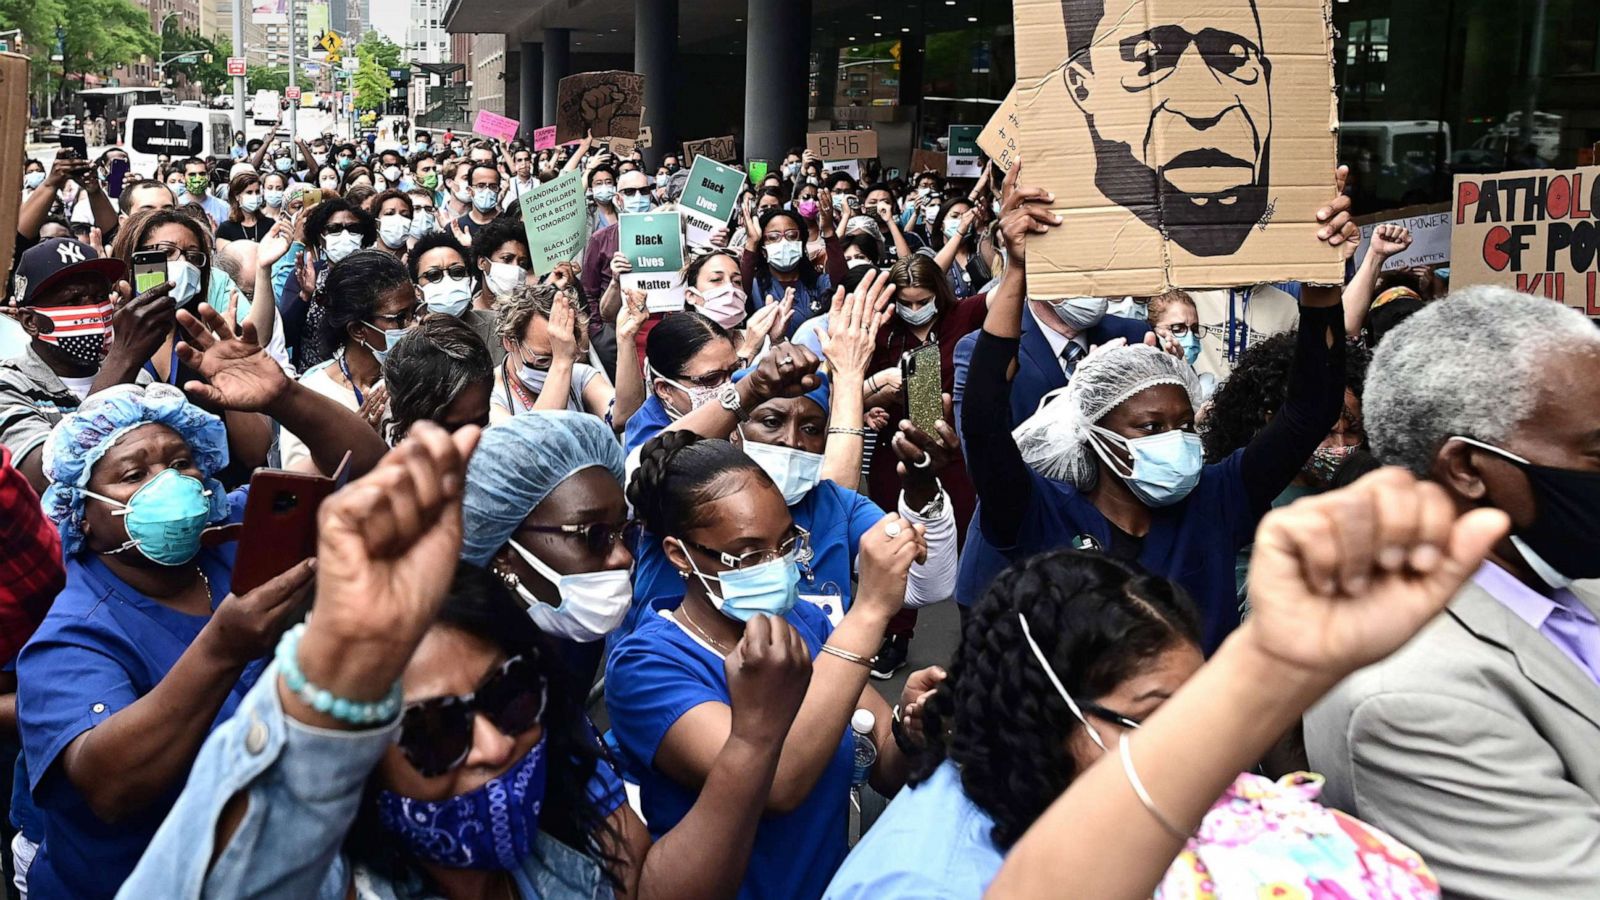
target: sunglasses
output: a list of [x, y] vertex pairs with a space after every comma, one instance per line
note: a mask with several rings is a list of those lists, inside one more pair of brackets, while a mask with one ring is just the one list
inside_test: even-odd
[[346, 233], [357, 233], [361, 231], [360, 225], [353, 223], [331, 223], [324, 226], [323, 233], [327, 235]]
[[569, 536], [581, 536], [590, 553], [597, 556], [607, 554], [619, 540], [626, 541], [630, 547], [638, 542], [642, 527], [636, 520], [626, 520], [621, 523], [568, 524], [551, 526], [539, 525], [525, 525], [521, 530], [537, 533]]
[[632, 197], [646, 195], [652, 191], [649, 187], [643, 188], [632, 188], [622, 189], [619, 191], [622, 195]]
[[505, 735], [514, 737], [527, 731], [540, 722], [546, 701], [546, 686], [543, 678], [531, 660], [519, 655], [507, 660], [488, 674], [475, 692], [467, 695], [432, 698], [407, 705], [402, 714], [398, 747], [409, 763], [424, 777], [435, 777], [457, 768], [466, 760], [473, 743], [473, 716], [480, 713]]
[[458, 264], [443, 268], [433, 268], [418, 274], [419, 282], [427, 284], [437, 283], [447, 276], [453, 279], [462, 280], [468, 278], [468, 268], [463, 264]]

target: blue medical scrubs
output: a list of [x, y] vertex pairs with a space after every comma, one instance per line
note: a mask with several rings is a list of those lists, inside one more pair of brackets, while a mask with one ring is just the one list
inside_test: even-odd
[[[730, 704], [722, 656], [684, 631], [675, 621], [659, 613], [677, 607], [682, 597], [660, 601], [614, 649], [607, 664], [607, 709], [625, 770], [639, 782], [644, 815], [653, 838], [658, 839], [682, 820], [697, 799], [698, 791], [683, 787], [652, 765], [668, 730], [688, 711], [706, 702]], [[847, 809], [852, 765], [851, 734], [845, 728], [836, 751], [806, 799], [791, 813], [762, 817], [739, 896], [743, 900], [814, 900], [819, 897], [846, 854]], [[819, 609], [802, 602], [784, 617], [801, 634], [814, 660], [832, 629]]]
[[[42, 843], [28, 875], [29, 896], [39, 900], [112, 898], [131, 871], [184, 786], [184, 777], [175, 779], [169, 790], [142, 809], [112, 824], [99, 819], [57, 761], [71, 741], [151, 692], [193, 642], [210, 618], [179, 613], [138, 593], [115, 576], [98, 555], [84, 551], [65, 561], [66, 586], [18, 659], [18, 716], [32, 795], [42, 822]], [[237, 544], [202, 550], [196, 559], [211, 585], [213, 611], [228, 596]], [[264, 658], [246, 667], [210, 727], [228, 719], [267, 664]], [[229, 522], [241, 522], [248, 488], [231, 493]]]

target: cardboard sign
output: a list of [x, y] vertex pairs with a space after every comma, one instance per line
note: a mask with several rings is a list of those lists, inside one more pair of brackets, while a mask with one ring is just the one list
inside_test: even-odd
[[1413, 241], [1408, 249], [1385, 260], [1382, 269], [1388, 271], [1427, 265], [1448, 264], [1450, 259], [1451, 213], [1450, 204], [1431, 204], [1404, 208], [1357, 218], [1356, 222], [1361, 228], [1361, 241], [1354, 259], [1354, 264], [1359, 267], [1367, 254], [1373, 232], [1380, 224], [1394, 224], [1408, 228]]
[[1017, 115], [1017, 88], [1014, 86], [977, 138], [978, 147], [989, 156], [1001, 172], [1009, 172], [1020, 148], [1020, 122]]
[[744, 174], [738, 170], [715, 161], [710, 156], [702, 155], [695, 158], [688, 174], [688, 180], [678, 205], [687, 225], [687, 236], [691, 245], [707, 245], [713, 231], [728, 224], [736, 210], [744, 185]]
[[581, 259], [587, 238], [583, 174], [572, 170], [546, 183], [536, 185], [520, 195], [519, 202], [534, 272], [541, 277], [551, 272], [557, 264]]
[[623, 253], [632, 265], [632, 271], [622, 276], [622, 289], [646, 291], [647, 307], [650, 313], [676, 311], [684, 309], [684, 284], [682, 271], [684, 263], [681, 217], [678, 212], [627, 213], [619, 216], [619, 252]]
[[683, 147], [686, 164], [691, 163], [700, 156], [707, 156], [718, 163], [731, 164], [737, 160], [736, 142], [732, 136], [720, 137], [684, 142]]
[[1342, 283], [1343, 268], [1338, 252], [1317, 240], [1314, 214], [1332, 196], [1337, 95], [1332, 82], [1332, 25], [1326, 0], [1237, 0], [1200, 4], [1178, 0], [1015, 0], [1017, 116], [1027, 157], [1025, 183], [1051, 191], [1065, 224], [1029, 238], [1027, 264], [1031, 297], [1154, 295], [1173, 287], [1229, 287], [1288, 280], [1328, 284]]
[[768, 160], [752, 159], [748, 163], [748, 168], [750, 180], [753, 185], [758, 185], [768, 176], [770, 169], [770, 163]]
[[474, 133], [495, 139], [504, 142], [509, 142], [515, 139], [520, 126], [518, 121], [490, 111], [480, 109], [477, 114], [472, 127]]
[[1600, 318], [1600, 189], [1600, 166], [1565, 170], [1535, 170], [1456, 176], [1452, 214], [1451, 285], [1497, 284], [1559, 301]]
[[557, 145], [556, 135], [558, 130], [555, 125], [537, 128], [534, 132], [534, 150], [554, 149]]
[[[0, 149], [0, 184], [20, 185], [23, 179], [25, 132], [28, 125], [29, 56], [11, 53], [0, 53]], [[11, 273], [21, 206], [18, 202], [0, 203], [0, 272]]]
[[982, 168], [978, 139], [982, 130], [981, 126], [961, 125], [951, 125], [948, 130], [948, 146], [946, 174], [951, 177], [977, 178], [982, 174]]
[[612, 70], [571, 75], [560, 80], [558, 88], [557, 115], [557, 143], [580, 141], [590, 132], [596, 138], [617, 137], [633, 139], [638, 138], [643, 110], [644, 76], [636, 73]]
[[908, 173], [913, 177], [926, 172], [932, 172], [942, 175], [946, 171], [947, 163], [947, 154], [937, 151], [921, 149], [913, 149]]
[[878, 140], [874, 130], [840, 130], [824, 132], [812, 133], [807, 134], [807, 148], [820, 160], [875, 158], [878, 154]]

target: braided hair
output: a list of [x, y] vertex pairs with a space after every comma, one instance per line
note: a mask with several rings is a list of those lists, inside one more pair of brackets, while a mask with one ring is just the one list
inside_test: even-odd
[[944, 682], [925, 707], [922, 724], [930, 742], [914, 762], [911, 783], [926, 781], [947, 758], [958, 765], [964, 793], [994, 820], [992, 838], [1001, 849], [1009, 849], [1080, 773], [1064, 744], [1081, 723], [1072, 713], [1027, 645], [1018, 613], [1027, 617], [1031, 632], [1058, 677], [1075, 700], [1104, 696], [1171, 647], [1200, 644], [1197, 610], [1179, 586], [1129, 563], [1096, 553], [1064, 549], [1035, 556], [1002, 572], [973, 610]]
[[726, 440], [706, 438], [685, 429], [661, 432], [642, 446], [639, 465], [627, 489], [627, 499], [649, 531], [658, 536], [680, 536], [707, 523], [707, 511], [711, 504], [746, 488], [748, 476], [732, 477], [741, 473], [753, 473], [770, 485], [772, 480], [751, 458]]

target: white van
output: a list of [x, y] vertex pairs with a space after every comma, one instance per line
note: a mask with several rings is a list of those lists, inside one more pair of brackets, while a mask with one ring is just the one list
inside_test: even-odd
[[191, 156], [206, 160], [226, 158], [230, 152], [233, 131], [230, 113], [225, 111], [167, 105], [139, 105], [131, 108], [128, 113], [124, 146], [129, 154], [131, 171], [145, 177], [154, 176], [158, 156], [167, 156], [172, 163]]

